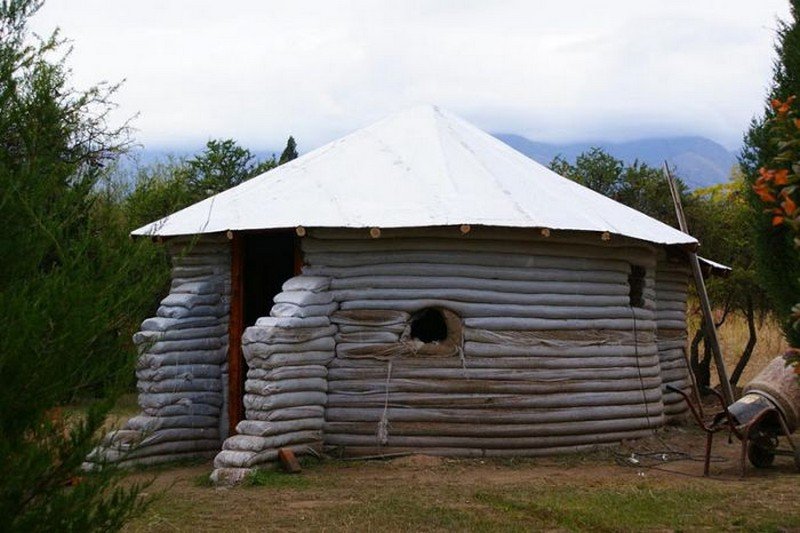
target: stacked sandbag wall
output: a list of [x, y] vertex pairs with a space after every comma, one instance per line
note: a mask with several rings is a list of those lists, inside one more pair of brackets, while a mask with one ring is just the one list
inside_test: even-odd
[[[302, 241], [306, 275], [330, 278], [330, 290], [340, 309], [331, 318], [338, 327], [335, 357], [329, 365], [324, 440], [329, 449], [348, 455], [370, 455], [409, 451], [460, 456], [538, 455], [578, 451], [648, 434], [663, 423], [662, 383], [657, 349], [654, 280], [657, 250], [645, 242], [608, 235], [555, 232], [551, 236], [529, 230], [474, 228], [465, 235], [453, 228], [418, 230], [383, 230], [378, 239], [363, 230], [313, 230]], [[426, 344], [409, 336], [408, 325], [422, 308], [440, 309], [448, 322], [448, 339]], [[633, 264], [644, 269], [640, 302], [632, 306], [629, 281]]]
[[222, 451], [215, 458], [212, 480], [217, 483], [235, 483], [242, 480], [250, 469], [276, 459], [280, 448], [290, 448], [298, 455], [313, 450], [321, 450], [327, 387], [327, 366], [334, 357], [336, 327], [332, 325], [329, 317], [337, 308], [329, 289], [329, 279], [322, 277], [296, 276], [283, 283], [282, 292], [275, 296], [269, 317], [260, 318], [255, 325], [246, 329], [242, 338], [242, 349], [248, 369], [246, 377], [244, 399], [245, 419], [236, 425], [236, 434], [225, 440]]
[[103, 445], [90, 455], [89, 462], [112, 461], [127, 464], [151, 464], [188, 458], [211, 457], [218, 451], [227, 431], [226, 408], [228, 323], [230, 284], [230, 242], [223, 236], [208, 235], [196, 240], [177, 238], [166, 242], [172, 263], [170, 294], [161, 301], [156, 317], [146, 319], [133, 339], [140, 353], [136, 370], [138, 397], [141, 413], [127, 421], [122, 428], [109, 434]]
[[662, 376], [666, 422], [679, 422], [688, 410], [688, 406], [680, 395], [667, 389], [667, 384], [676, 387], [688, 393], [691, 389], [691, 382], [686, 362], [687, 336], [686, 308], [687, 304], [687, 295], [690, 270], [686, 257], [681, 254], [668, 255], [661, 250], [656, 271], [656, 317], [658, 350]]

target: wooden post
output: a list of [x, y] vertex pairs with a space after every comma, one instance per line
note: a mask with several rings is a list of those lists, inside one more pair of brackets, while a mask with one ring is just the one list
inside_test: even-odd
[[[697, 255], [694, 251], [689, 251], [688, 256], [700, 302], [703, 315], [703, 322], [705, 341], [710, 345], [719, 377], [723, 397], [727, 405], [734, 403], [734, 396], [721, 351], [718, 339], [711, 307]], [[679, 193], [676, 185], [668, 166], [665, 160], [664, 170], [670, 189], [680, 229], [683, 233], [688, 233], [688, 228]], [[696, 388], [697, 386], [691, 366], [689, 370]]]
[[296, 238], [294, 243], [293, 254], [294, 252], [293, 275], [296, 276], [301, 275], [304, 262], [302, 253], [301, 240]]
[[244, 369], [241, 341], [244, 327], [244, 301], [243, 297], [244, 283], [243, 271], [244, 267], [244, 246], [243, 237], [240, 232], [234, 232], [231, 244], [231, 283], [228, 348], [228, 409], [229, 435], [234, 435], [236, 426], [244, 417], [243, 393]]

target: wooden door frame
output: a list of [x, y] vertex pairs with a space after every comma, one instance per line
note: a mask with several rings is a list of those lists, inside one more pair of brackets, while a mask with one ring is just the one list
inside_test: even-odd
[[[228, 396], [227, 400], [228, 414], [228, 436], [236, 434], [236, 427], [238, 422], [245, 419], [245, 411], [243, 402], [245, 370], [246, 366], [244, 360], [241, 341], [244, 330], [244, 271], [245, 265], [244, 242], [246, 234], [255, 233], [278, 233], [274, 231], [243, 232], [238, 231], [228, 233], [231, 237], [231, 283], [227, 357], [228, 365]], [[294, 262], [293, 274], [298, 275], [302, 272], [303, 260], [299, 239], [295, 238], [293, 263]]]
[[235, 435], [238, 422], [244, 419], [243, 388], [244, 367], [241, 341], [244, 328], [244, 302], [243, 297], [244, 285], [244, 238], [240, 232], [233, 232], [231, 242], [231, 284], [227, 358], [228, 362], [228, 396], [227, 400], [228, 412], [228, 435]]

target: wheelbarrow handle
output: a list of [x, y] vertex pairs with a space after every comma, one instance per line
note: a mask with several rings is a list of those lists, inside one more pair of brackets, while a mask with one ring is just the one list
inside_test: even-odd
[[681, 389], [670, 384], [666, 384], [666, 389], [670, 391], [678, 394], [682, 397], [689, 407], [699, 427], [707, 432], [711, 429], [705, 425], [699, 413], [694, 404], [693, 404], [689, 395]]

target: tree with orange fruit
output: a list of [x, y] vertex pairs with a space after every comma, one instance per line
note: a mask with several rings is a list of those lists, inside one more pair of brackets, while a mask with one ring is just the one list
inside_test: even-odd
[[[784, 100], [772, 99], [771, 104], [774, 114], [766, 123], [766, 131], [776, 153], [769, 162], [758, 169], [758, 176], [752, 186], [753, 191], [762, 203], [764, 212], [769, 215], [773, 228], [788, 228], [793, 238], [793, 243], [796, 248], [800, 248], [800, 177], [800, 113], [795, 104], [796, 97], [792, 95]], [[786, 355], [787, 362], [794, 365], [796, 374], [800, 375], [800, 347], [795, 342]], [[800, 302], [791, 307], [791, 328], [800, 332]]]
[[770, 305], [779, 319], [789, 346], [800, 347], [800, 328], [796, 327], [797, 304], [800, 300], [800, 249], [797, 245], [797, 233], [796, 208], [798, 201], [796, 189], [800, 158], [799, 137], [794, 95], [800, 94], [800, 0], [790, 0], [790, 18], [778, 21], [772, 81], [762, 116], [754, 119], [745, 135], [743, 148], [739, 161], [745, 179], [749, 186], [744, 189], [750, 211], [748, 221], [758, 282], [767, 294]]

